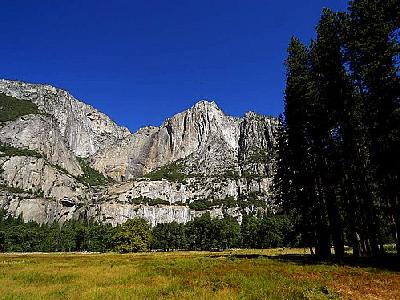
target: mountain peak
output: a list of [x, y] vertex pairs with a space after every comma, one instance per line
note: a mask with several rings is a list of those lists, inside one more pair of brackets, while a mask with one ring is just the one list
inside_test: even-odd
[[197, 108], [208, 107], [212, 107], [217, 109], [220, 110], [220, 109], [217, 104], [213, 101], [208, 101], [210, 100], [202, 99], [204, 100], [200, 100], [193, 105], [192, 108]]

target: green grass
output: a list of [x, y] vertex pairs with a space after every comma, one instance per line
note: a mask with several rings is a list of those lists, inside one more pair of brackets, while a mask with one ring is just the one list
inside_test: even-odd
[[185, 252], [126, 254], [67, 254], [63, 253], [43, 254], [0, 254], [0, 299], [181, 299], [341, 299], [398, 299], [400, 291], [400, 278], [398, 274], [377, 269], [322, 264], [303, 264], [277, 259], [276, 254], [305, 253], [303, 249], [275, 249], [273, 250], [239, 250], [227, 252]]
[[29, 114], [40, 114], [40, 112], [35, 104], [30, 101], [26, 100], [21, 100], [13, 97], [7, 96], [0, 92], [0, 122], [12, 121], [16, 119], [21, 116]]

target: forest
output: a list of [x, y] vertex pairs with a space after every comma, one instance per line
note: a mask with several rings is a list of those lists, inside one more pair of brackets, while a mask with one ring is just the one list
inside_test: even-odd
[[287, 79], [285, 94], [284, 112], [278, 145], [278, 168], [275, 181], [276, 200], [284, 210], [296, 215], [295, 226], [299, 229], [304, 243], [315, 248], [315, 255], [321, 258], [330, 257], [332, 244], [336, 258], [343, 259], [345, 246], [351, 246], [354, 257], [384, 255], [384, 243], [395, 242], [400, 254], [400, 157], [400, 84], [399, 77], [400, 55], [400, 2], [396, 0], [378, 1], [358, 0], [350, 2], [348, 12], [335, 13], [325, 8], [316, 27], [316, 38], [306, 45], [294, 36], [290, 42], [286, 61]]
[[218, 251], [233, 248], [271, 248], [289, 246], [299, 246], [299, 242], [296, 238], [293, 226], [287, 216], [281, 215], [246, 216], [241, 225], [232, 217], [227, 216], [221, 219], [212, 219], [208, 213], [185, 224], [175, 222], [158, 224], [151, 229], [145, 219], [131, 219], [115, 227], [110, 224], [101, 224], [93, 221], [85, 222], [74, 220], [70, 220], [61, 225], [57, 223], [41, 225], [35, 222], [24, 222], [22, 216], [14, 218], [0, 211], [0, 252], [76, 252], [80, 251], [99, 252], [105, 252], [114, 251], [122, 253], [133, 252], [140, 252], [152, 250], [166, 251], [179, 250], [211, 250]]

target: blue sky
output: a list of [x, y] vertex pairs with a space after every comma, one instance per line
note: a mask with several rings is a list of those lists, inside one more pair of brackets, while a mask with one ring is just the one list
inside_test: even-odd
[[269, 115], [278, 115], [282, 110], [285, 71], [283, 63], [286, 55], [286, 48], [291, 36], [296, 35], [306, 42], [315, 36], [314, 29], [324, 6], [337, 10], [345, 10], [348, 0], [270, 0], [258, 1], [210, 0], [196, 1], [191, 0], [95, 1], [14, 0], [1, 2], [1, 15], [0, 78], [15, 79], [40, 83], [48, 83], [68, 90], [76, 97], [106, 113], [119, 124], [126, 126], [133, 131], [145, 125], [159, 125], [166, 118], [189, 107], [201, 99], [214, 100], [227, 114], [239, 116], [250, 110]]

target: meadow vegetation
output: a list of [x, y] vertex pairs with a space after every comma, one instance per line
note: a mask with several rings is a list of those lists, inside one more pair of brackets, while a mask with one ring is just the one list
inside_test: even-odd
[[273, 299], [398, 299], [400, 295], [400, 275], [391, 271], [373, 268], [346, 266], [316, 262], [306, 263], [288, 259], [285, 257], [308, 257], [308, 252], [304, 249], [281, 249], [266, 250], [235, 250], [224, 252], [182, 252], [123, 254], [68, 254], [64, 253], [42, 254], [0, 254], [0, 299]]

